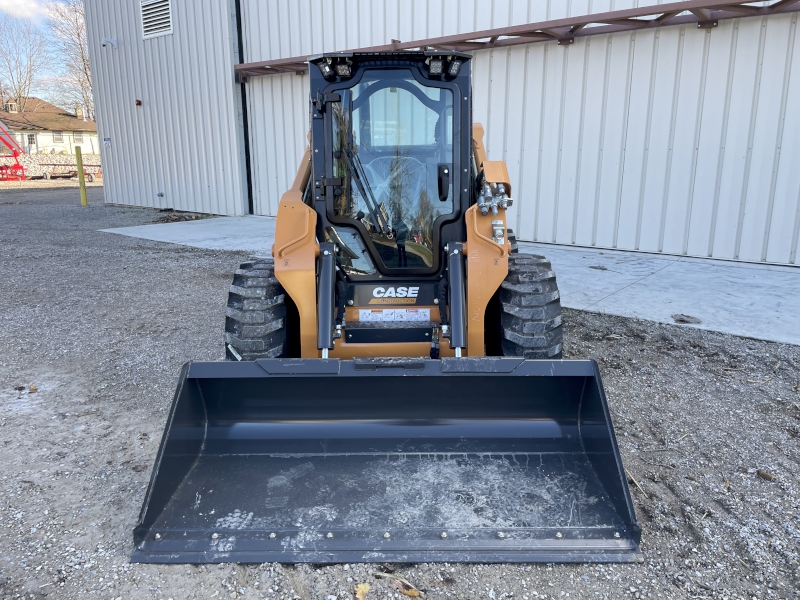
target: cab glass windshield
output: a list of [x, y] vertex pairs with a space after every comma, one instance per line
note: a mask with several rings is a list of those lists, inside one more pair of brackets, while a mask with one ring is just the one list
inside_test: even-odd
[[360, 220], [377, 250], [379, 258], [387, 268], [430, 268], [434, 263], [435, 220], [454, 211], [453, 176], [453, 94], [450, 89], [421, 85], [408, 70], [373, 71], [367, 71], [355, 87], [339, 91], [342, 101], [332, 104], [333, 177], [343, 178], [342, 193], [334, 198], [333, 209], [335, 217]]

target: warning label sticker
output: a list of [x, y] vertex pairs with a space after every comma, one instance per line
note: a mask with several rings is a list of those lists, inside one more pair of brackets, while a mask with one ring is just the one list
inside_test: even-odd
[[382, 322], [386, 321], [411, 322], [423, 322], [430, 321], [430, 309], [359, 309], [359, 321], [364, 322]]

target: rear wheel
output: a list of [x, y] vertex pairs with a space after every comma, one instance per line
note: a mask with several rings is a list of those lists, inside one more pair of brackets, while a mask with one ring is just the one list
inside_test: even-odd
[[225, 337], [225, 360], [254, 360], [260, 358], [288, 357], [291, 344], [287, 342], [286, 318], [287, 312], [285, 292], [274, 275], [273, 261], [269, 258], [245, 263], [236, 270], [229, 294], [226, 312]]
[[501, 356], [519, 356], [535, 359], [560, 359], [562, 355], [562, 343], [563, 337], [560, 298], [556, 278], [549, 261], [542, 256], [514, 253], [509, 256], [509, 273], [487, 308], [486, 350], [488, 355]]

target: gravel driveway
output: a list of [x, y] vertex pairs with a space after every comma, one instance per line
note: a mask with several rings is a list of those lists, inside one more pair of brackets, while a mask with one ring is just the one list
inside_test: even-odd
[[255, 598], [350, 599], [358, 583], [370, 584], [367, 600], [402, 597], [395, 579], [373, 576], [378, 571], [402, 577], [434, 599], [512, 598], [797, 598], [800, 585], [800, 348], [672, 326], [565, 310], [567, 357], [592, 357], [599, 360], [643, 535], [641, 565], [277, 565], [167, 566], [128, 564], [134, 527], [181, 365], [188, 360], [222, 360], [223, 316], [229, 282], [237, 265], [250, 257], [242, 253], [202, 250], [101, 233], [97, 229], [153, 223], [164, 216], [154, 210], [102, 206], [102, 188], [91, 188], [89, 208], [80, 208], [76, 189], [0, 190], [0, 598]]

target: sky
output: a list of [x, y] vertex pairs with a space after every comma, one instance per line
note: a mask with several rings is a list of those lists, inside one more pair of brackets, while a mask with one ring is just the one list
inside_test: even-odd
[[[48, 37], [52, 35], [46, 20], [47, 15], [46, 0], [0, 0], [0, 18], [30, 18], [39, 29], [43, 36]], [[51, 66], [47, 66], [40, 73], [31, 90], [32, 95], [48, 99], [48, 83], [52, 81], [57, 74]]]
[[43, 0], [0, 0], [0, 12], [12, 17], [24, 17], [36, 19], [40, 19], [44, 17], [46, 13], [45, 6]]

